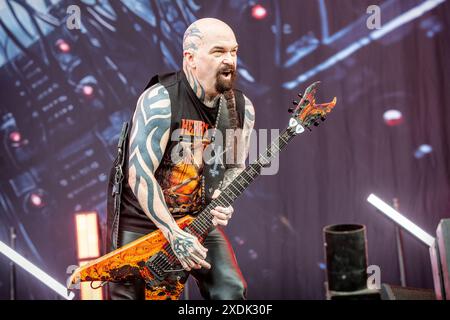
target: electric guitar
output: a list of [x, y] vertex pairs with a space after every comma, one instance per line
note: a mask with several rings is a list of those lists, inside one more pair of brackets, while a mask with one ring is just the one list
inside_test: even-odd
[[[85, 265], [76, 269], [69, 279], [68, 284], [69, 289], [81, 281], [120, 282], [140, 278], [145, 281], [145, 299], [150, 300], [164, 300], [168, 299], [175, 300], [179, 299], [189, 275], [187, 271], [183, 270], [170, 245], [161, 232], [157, 230], [136, 240]], [[177, 223], [181, 229], [196, 236], [202, 244], [210, 230], [214, 228], [210, 211], [218, 205], [228, 207], [239, 197], [255, 178], [260, 175], [261, 169], [289, 143], [293, 137], [312, 127], [319, 125], [319, 120], [324, 121], [327, 115], [332, 110], [336, 103], [336, 97], [329, 103], [315, 104], [315, 95], [319, 82], [315, 82], [306, 89], [303, 95], [299, 93], [300, 101], [294, 101], [294, 106], [288, 110], [292, 113], [288, 126], [278, 138], [273, 141], [266, 151], [258, 156], [257, 160], [248, 166], [214, 199], [195, 217], [188, 215], [178, 220]]]

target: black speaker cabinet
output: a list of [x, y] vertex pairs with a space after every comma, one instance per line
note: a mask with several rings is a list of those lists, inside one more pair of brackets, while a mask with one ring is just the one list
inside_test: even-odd
[[442, 299], [450, 300], [450, 219], [442, 219], [439, 224], [436, 233], [436, 240], [439, 250], [439, 261], [441, 265], [441, 269], [442, 283], [443, 295]]
[[436, 298], [435, 294], [433, 289], [424, 289], [418, 288], [404, 287], [386, 284], [382, 284], [380, 292], [382, 300], [435, 300]]
[[326, 299], [329, 300], [380, 300], [381, 298], [379, 290], [366, 288], [358, 290], [350, 291], [334, 291], [329, 289], [328, 281], [323, 284], [325, 285]]

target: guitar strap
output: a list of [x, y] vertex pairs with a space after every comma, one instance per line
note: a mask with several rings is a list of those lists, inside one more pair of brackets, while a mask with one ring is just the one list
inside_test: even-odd
[[[226, 129], [230, 128], [229, 114], [225, 99], [222, 95], [219, 103], [220, 103], [216, 121], [216, 126], [214, 134], [211, 138], [211, 142], [208, 148], [211, 152], [205, 160], [203, 172], [204, 182], [205, 203], [203, 203], [204, 206], [208, 204], [212, 199], [213, 192], [217, 189], [221, 187], [221, 185], [226, 167], [226, 153], [230, 150], [229, 143], [225, 140], [226, 136]], [[217, 131], [221, 133], [222, 139], [217, 139]]]
[[[205, 161], [204, 169], [203, 173], [205, 181], [205, 186], [209, 187], [205, 190], [207, 202], [204, 205], [210, 202], [213, 194], [216, 189], [221, 189], [225, 171], [236, 166], [237, 164], [226, 162], [227, 158], [237, 160], [237, 142], [234, 138], [234, 134], [227, 138], [227, 130], [233, 129], [231, 127], [228, 107], [227, 107], [225, 98], [222, 96], [216, 121], [216, 131], [222, 132], [222, 142], [214, 136], [211, 139], [211, 147], [214, 152], [211, 157], [210, 161]], [[244, 100], [243, 95], [235, 91], [235, 105], [244, 104]], [[242, 123], [240, 118], [240, 114], [238, 112], [238, 122]], [[233, 152], [233, 156], [226, 156]], [[237, 128], [243, 128], [239, 124]]]
[[126, 144], [129, 128], [129, 122], [124, 122], [122, 128], [117, 147], [118, 149], [118, 155], [114, 164], [115, 172], [114, 179], [114, 183], [112, 191], [112, 194], [114, 206], [114, 216], [113, 221], [111, 227], [112, 236], [111, 237], [114, 249], [118, 249], [118, 242], [119, 224], [120, 212], [122, 189], [122, 182], [124, 178], [123, 170], [123, 166], [126, 152], [125, 153]]

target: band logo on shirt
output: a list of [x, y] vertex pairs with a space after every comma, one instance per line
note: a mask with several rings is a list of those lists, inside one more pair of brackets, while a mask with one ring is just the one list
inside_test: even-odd
[[182, 119], [181, 122], [181, 135], [185, 135], [199, 137], [203, 137], [204, 133], [209, 129], [209, 125], [203, 121], [187, 119]]

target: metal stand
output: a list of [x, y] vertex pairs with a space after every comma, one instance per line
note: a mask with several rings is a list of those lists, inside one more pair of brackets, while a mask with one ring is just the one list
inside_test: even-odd
[[[16, 300], [16, 283], [15, 264], [11, 260], [10, 265], [10, 300]], [[13, 250], [15, 249], [15, 245], [16, 235], [14, 227], [10, 227], [10, 245]]]
[[[395, 228], [396, 241], [397, 249], [398, 261], [400, 277], [400, 282], [402, 287], [406, 287], [406, 274], [404, 260], [404, 254], [402, 236], [402, 232], [399, 226], [396, 223]], [[395, 195], [398, 191], [397, 171], [397, 166], [395, 160], [395, 155], [394, 142], [395, 134], [393, 130], [395, 128], [391, 128], [388, 132], [389, 132], [389, 143], [391, 159], [392, 168], [393, 172], [392, 176], [393, 178], [393, 189]], [[395, 210], [399, 211], [399, 203], [398, 198], [393, 198], [393, 206]]]
[[[400, 277], [400, 282], [402, 287], [406, 287], [406, 273], [404, 259], [403, 239], [402, 235], [402, 231], [398, 225], [395, 226], [395, 230], [397, 249], [398, 261]], [[399, 211], [399, 206], [398, 199], [394, 197], [393, 201], [393, 205], [396, 210]]]

